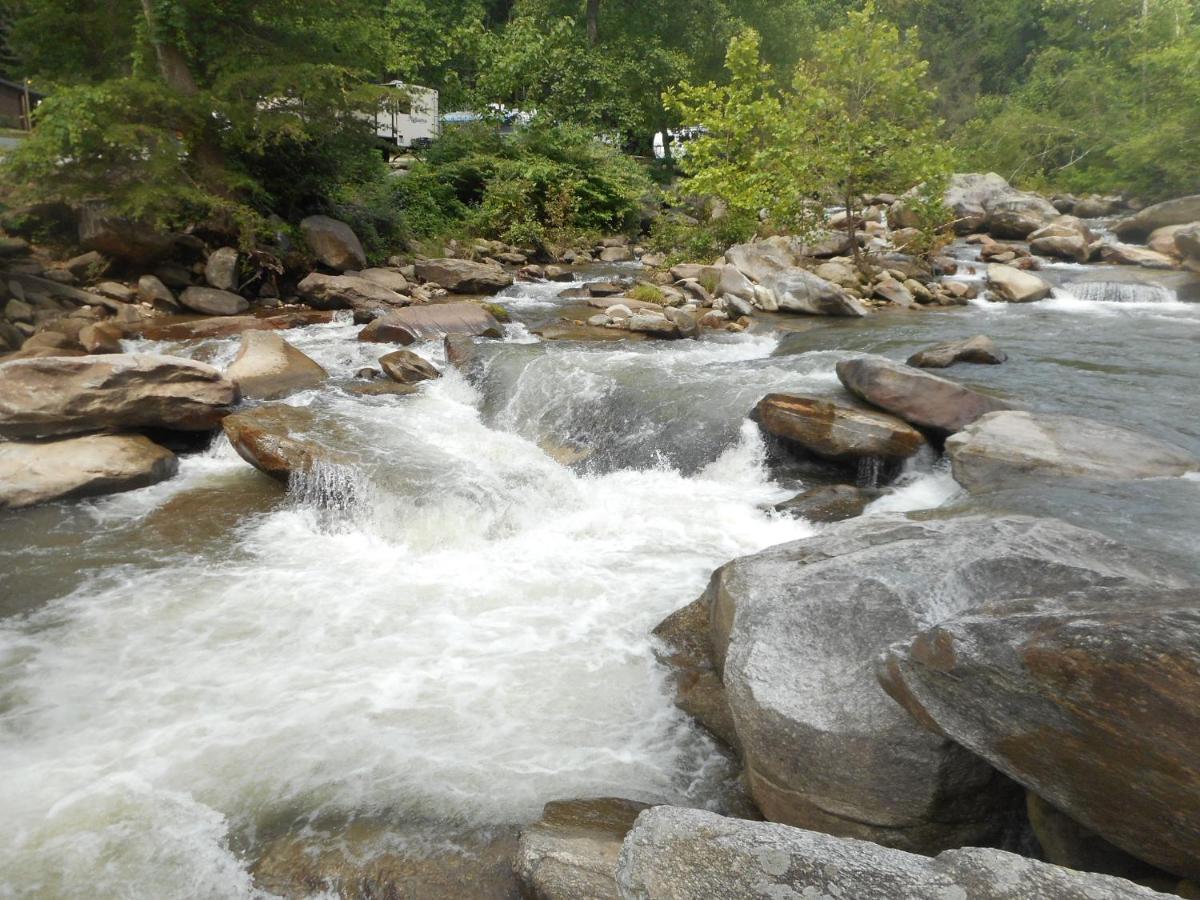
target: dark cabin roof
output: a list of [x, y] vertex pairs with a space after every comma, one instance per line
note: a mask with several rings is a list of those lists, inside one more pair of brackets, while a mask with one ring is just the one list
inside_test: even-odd
[[[24, 93], [26, 89], [22, 83], [14, 82], [6, 79], [0, 78], [0, 87], [6, 87]], [[30, 88], [28, 92], [32, 97], [40, 100], [46, 98], [45, 94]]]

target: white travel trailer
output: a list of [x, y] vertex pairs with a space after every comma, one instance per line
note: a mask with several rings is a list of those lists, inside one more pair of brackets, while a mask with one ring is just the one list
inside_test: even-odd
[[[686, 143], [708, 132], [703, 126], [686, 126], [675, 129], [668, 129], [666, 135], [670, 137], [671, 149], [672, 158], [680, 159], [686, 156]], [[652, 141], [654, 158], [662, 160], [666, 158], [666, 141], [664, 137], [664, 133], [660, 131], [655, 134]]]
[[400, 149], [407, 149], [433, 140], [438, 137], [440, 128], [439, 109], [439, 93], [434, 89], [392, 81], [382, 86], [391, 89], [374, 118], [376, 136]]

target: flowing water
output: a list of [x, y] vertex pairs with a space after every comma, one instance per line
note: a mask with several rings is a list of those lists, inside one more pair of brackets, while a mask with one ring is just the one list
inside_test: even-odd
[[[360, 820], [382, 822], [418, 843], [534, 819], [548, 800], [607, 795], [721, 808], [731, 772], [727, 759], [672, 706], [665, 672], [655, 661], [649, 630], [701, 591], [712, 569], [733, 557], [813, 533], [815, 526], [765, 511], [816, 475], [803, 467], [777, 466], [746, 414], [768, 391], [833, 392], [836, 361], [864, 350], [901, 358], [929, 343], [987, 332], [1012, 356], [1003, 367], [957, 367], [947, 374], [1027, 405], [1114, 421], [1199, 452], [1200, 306], [1154, 297], [1119, 303], [1067, 288], [1043, 303], [875, 316], [859, 321], [794, 319], [791, 334], [712, 335], [699, 342], [586, 345], [537, 341], [525, 327], [555, 314], [560, 286], [520, 285], [502, 298], [518, 316], [505, 341], [484, 345], [471, 383], [452, 370], [411, 397], [362, 397], [342, 388], [384, 348], [355, 342], [356, 327], [345, 321], [287, 333], [288, 338], [332, 372], [331, 384], [287, 399], [313, 412], [312, 438], [349, 456], [285, 491], [241, 461], [221, 438], [206, 452], [183, 457], [179, 477], [142, 491], [6, 514], [0, 527], [0, 897], [255, 897], [249, 867], [271, 839]], [[1200, 479], [1170, 479], [1116, 487], [1066, 485], [975, 500], [964, 497], [943, 467], [922, 459], [867, 514], [916, 510], [1014, 509], [1063, 516], [1196, 561], [1200, 525]], [[236, 340], [132, 346], [228, 363]], [[441, 347], [417, 348], [441, 366]]]

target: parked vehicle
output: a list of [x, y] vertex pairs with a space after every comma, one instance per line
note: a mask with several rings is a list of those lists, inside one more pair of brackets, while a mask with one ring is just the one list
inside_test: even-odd
[[655, 134], [653, 140], [653, 152], [656, 159], [665, 159], [667, 155], [666, 150], [667, 136], [670, 140], [670, 154], [672, 158], [680, 159], [686, 155], [686, 143], [706, 133], [706, 129], [702, 126], [683, 126], [678, 128], [666, 130], [665, 134], [661, 131]]
[[406, 84], [400, 81], [391, 81], [383, 86], [392, 89], [374, 117], [376, 135], [383, 141], [400, 149], [407, 149], [429, 143], [440, 134], [439, 99], [438, 91], [425, 87]]

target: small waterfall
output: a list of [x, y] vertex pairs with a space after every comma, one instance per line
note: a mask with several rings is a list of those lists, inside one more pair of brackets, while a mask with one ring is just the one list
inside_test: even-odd
[[306, 469], [293, 471], [289, 480], [289, 492], [296, 506], [316, 510], [326, 523], [347, 518], [356, 507], [364, 492], [364, 480], [358, 471], [350, 466], [316, 458]]
[[877, 456], [868, 456], [859, 458], [857, 472], [857, 486], [865, 488], [876, 488], [880, 486], [884, 470], [884, 462], [882, 458]]
[[1130, 281], [1080, 281], [1068, 284], [1066, 288], [1076, 299], [1092, 302], [1117, 303], [1174, 303], [1177, 299], [1175, 292], [1164, 285], [1151, 283]]

